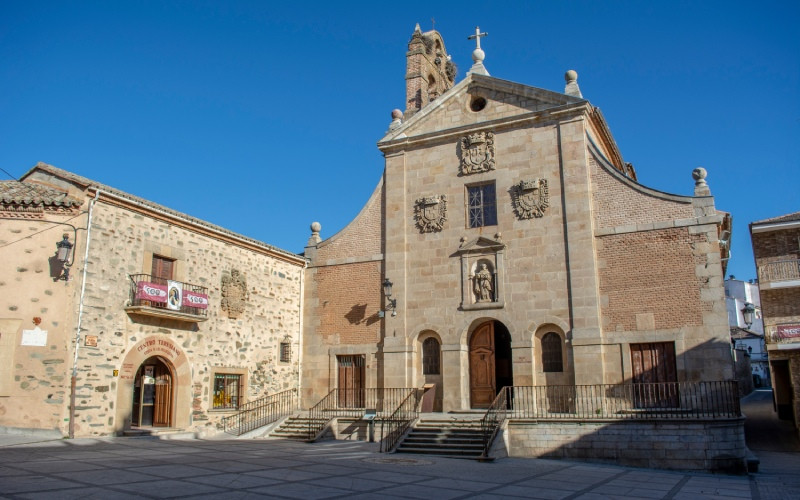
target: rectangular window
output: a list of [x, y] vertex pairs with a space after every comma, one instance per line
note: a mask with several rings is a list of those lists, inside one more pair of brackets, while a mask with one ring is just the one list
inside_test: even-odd
[[223, 374], [217, 373], [214, 378], [213, 404], [212, 409], [237, 409], [241, 402], [240, 397], [242, 390], [241, 382], [243, 377], [238, 374]]
[[152, 262], [151, 274], [159, 284], [164, 284], [168, 280], [174, 279], [173, 278], [174, 259], [170, 259], [157, 255], [153, 255]]
[[280, 362], [291, 362], [291, 344], [288, 342], [280, 342]]
[[467, 186], [468, 206], [468, 223], [470, 228], [497, 225], [496, 198], [495, 183], [490, 183], [473, 186]]

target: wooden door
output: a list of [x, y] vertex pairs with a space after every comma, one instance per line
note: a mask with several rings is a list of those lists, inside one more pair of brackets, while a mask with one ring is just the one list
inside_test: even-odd
[[155, 396], [153, 422], [153, 426], [160, 426], [169, 427], [171, 423], [172, 382], [172, 377], [167, 366], [162, 363], [155, 366]]
[[488, 408], [496, 397], [494, 331], [493, 322], [487, 322], [478, 327], [473, 334], [470, 341], [469, 352], [470, 387], [471, 408]]
[[337, 356], [338, 370], [338, 406], [342, 408], [360, 408], [364, 407], [365, 362], [364, 355], [347, 355], [345, 356]]
[[650, 343], [630, 344], [634, 390], [634, 405], [639, 408], [674, 408], [679, 406], [675, 352], [674, 343], [670, 342]]

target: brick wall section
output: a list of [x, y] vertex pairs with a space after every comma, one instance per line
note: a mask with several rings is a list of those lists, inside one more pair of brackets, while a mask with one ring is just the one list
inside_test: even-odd
[[594, 158], [589, 158], [589, 162], [593, 185], [593, 199], [597, 228], [605, 228], [621, 226], [625, 226], [694, 217], [695, 214], [691, 203], [680, 203], [668, 200], [658, 199], [646, 193], [632, 189], [621, 182], [600, 166]]
[[625, 422], [605, 423], [583, 422], [510, 422], [507, 428], [506, 445], [510, 457], [558, 458], [575, 459], [640, 467], [688, 470], [722, 471], [740, 473], [745, 473], [745, 446], [743, 418], [712, 421], [658, 422]]
[[338, 233], [318, 245], [313, 265], [322, 264], [329, 260], [359, 257], [371, 257], [382, 253], [382, 246], [383, 178], [362, 210], [354, 220]]
[[336, 344], [354, 344], [375, 343], [379, 340], [380, 322], [378, 312], [381, 307], [381, 269], [380, 262], [365, 262], [359, 263], [325, 267], [316, 270], [314, 279], [319, 299], [319, 325], [316, 332], [327, 342], [336, 340]]
[[766, 263], [784, 260], [791, 260], [800, 259], [800, 229], [785, 229], [783, 230], [757, 233], [753, 234], [753, 244], [754, 256], [759, 266]]
[[704, 312], [710, 311], [710, 305], [701, 301], [702, 279], [695, 275], [696, 266], [705, 265], [703, 256], [693, 255], [692, 246], [705, 241], [701, 235], [690, 235], [686, 228], [673, 228], [662, 230], [610, 235], [598, 238], [599, 273], [601, 294], [609, 298], [603, 312], [606, 319], [606, 327], [612, 330], [636, 330], [636, 313], [653, 312], [656, 329], [677, 328], [688, 326], [702, 326]]

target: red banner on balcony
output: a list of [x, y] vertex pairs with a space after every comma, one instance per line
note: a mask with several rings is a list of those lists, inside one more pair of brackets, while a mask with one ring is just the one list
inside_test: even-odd
[[161, 285], [149, 282], [139, 281], [137, 285], [136, 299], [144, 300], [148, 300], [152, 302], [164, 303], [167, 302], [167, 288], [165, 285]]
[[800, 324], [790, 324], [786, 325], [777, 325], [777, 336], [780, 338], [795, 338], [800, 337]]
[[208, 296], [205, 294], [196, 293], [188, 290], [183, 290], [183, 300], [182, 302], [183, 306], [204, 309], [208, 308]]

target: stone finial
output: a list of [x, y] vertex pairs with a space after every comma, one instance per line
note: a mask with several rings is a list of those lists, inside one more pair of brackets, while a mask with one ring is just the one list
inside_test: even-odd
[[581, 98], [583, 97], [577, 82], [578, 75], [575, 70], [568, 70], [565, 74], [565, 78], [566, 84], [564, 93], [568, 95]]
[[391, 113], [392, 120], [389, 127], [390, 132], [399, 128], [402, 124], [403, 112], [399, 109], [394, 109]]
[[706, 196], [710, 195], [710, 189], [706, 181], [707, 173], [706, 169], [702, 167], [696, 167], [692, 172], [692, 176], [695, 181], [695, 187], [694, 192], [695, 196]]
[[475, 29], [475, 34], [468, 37], [469, 40], [476, 39], [476, 48], [472, 53], [473, 65], [467, 74], [479, 74], [489, 76], [489, 74], [484, 65], [483, 62], [485, 58], [485, 52], [481, 49], [480, 42], [480, 38], [483, 37], [488, 36], [488, 32], [481, 32], [477, 25]]
[[320, 222], [313, 222], [310, 226], [311, 231], [311, 235], [308, 241], [307, 246], [316, 246], [321, 240], [320, 236], [321, 226]]

